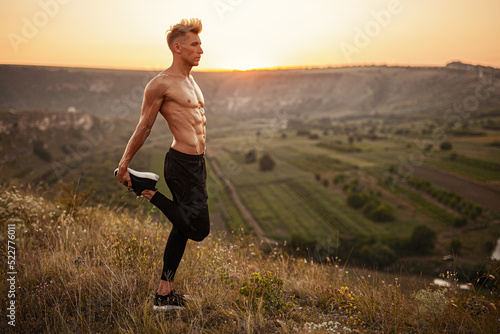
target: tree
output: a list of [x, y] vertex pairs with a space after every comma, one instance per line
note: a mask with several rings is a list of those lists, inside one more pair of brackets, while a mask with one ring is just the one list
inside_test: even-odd
[[358, 192], [353, 192], [348, 195], [347, 200], [347, 204], [353, 208], [358, 209], [364, 206], [368, 199], [368, 195], [364, 192], [356, 193]]
[[378, 222], [385, 222], [394, 221], [395, 217], [394, 216], [394, 211], [391, 205], [387, 204], [388, 203], [383, 203], [378, 206], [372, 213], [371, 211], [370, 217], [373, 221]]
[[384, 267], [392, 265], [397, 259], [397, 257], [393, 249], [392, 249], [387, 245], [381, 243], [378, 240], [375, 244], [371, 245], [364, 245], [361, 249], [360, 256], [366, 264], [376, 267]]
[[260, 170], [263, 171], [271, 171], [274, 169], [275, 163], [274, 161], [269, 154], [266, 153], [259, 161]]
[[443, 151], [448, 151], [452, 149], [452, 145], [451, 142], [447, 141], [445, 141], [440, 144], [440, 149]]
[[410, 241], [410, 245], [412, 249], [416, 252], [421, 253], [429, 253], [434, 249], [437, 236], [436, 232], [430, 228], [425, 225], [419, 225], [414, 228]]

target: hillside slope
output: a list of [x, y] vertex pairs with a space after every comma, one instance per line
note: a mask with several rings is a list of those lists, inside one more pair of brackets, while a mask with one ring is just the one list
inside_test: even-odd
[[[484, 81], [485, 74], [480, 70], [469, 71], [445, 68], [365, 67], [313, 70], [265, 71], [237, 72], [221, 76], [216, 92], [209, 101], [211, 108], [216, 112], [243, 115], [265, 115], [273, 111], [284, 109], [289, 114], [310, 117], [328, 116], [333, 117], [356, 117], [372, 115], [404, 115], [441, 113], [455, 103], [462, 101], [468, 95], [474, 95], [475, 91]], [[499, 107], [500, 101], [497, 97], [488, 102], [493, 106]], [[198, 75], [201, 86], [205, 84], [204, 80], [209, 74]], [[494, 82], [500, 82], [499, 71], [493, 71], [498, 77]]]
[[[461, 102], [467, 96], [476, 94], [478, 87], [500, 83], [500, 70], [478, 66], [474, 67], [458, 66], [453, 62], [449, 67], [390, 67], [382, 66], [297, 70], [281, 70], [234, 72], [194, 72], [194, 76], [204, 92], [208, 113], [243, 115], [247, 116], [264, 115], [284, 109], [290, 114], [303, 115], [308, 117], [325, 116], [333, 117], [425, 113], [442, 112], [454, 104]], [[65, 111], [71, 108], [93, 114], [115, 116], [134, 115], [139, 111], [145, 84], [160, 71], [136, 71], [1, 65], [0, 70], [0, 108], [5, 110], [11, 108], [18, 110], [56, 110]], [[485, 110], [498, 109], [500, 105], [500, 97], [489, 98]]]
[[[498, 333], [500, 312], [497, 289], [491, 297], [475, 290], [461, 291], [454, 287], [440, 288], [406, 276], [360, 271], [345, 265], [337, 258], [329, 258], [323, 265], [292, 255], [279, 248], [264, 250], [250, 237], [233, 234], [230, 242], [221, 235], [212, 235], [201, 243], [190, 242], [176, 277], [177, 290], [190, 296], [185, 310], [162, 313], [153, 311], [152, 298], [158, 283], [162, 252], [170, 228], [164, 222], [138, 217], [127, 211], [120, 213], [114, 208], [104, 207], [73, 206], [63, 210], [58, 203], [45, 200], [38, 194], [17, 189], [6, 189], [0, 196], [0, 227], [11, 235], [9, 246], [15, 249], [16, 258], [9, 263], [13, 272], [2, 271], [0, 288], [9, 301], [10, 312], [0, 323], [2, 333], [16, 332], [29, 333], [129, 332], [138, 333], [382, 333]], [[449, 283], [455, 283], [454, 272], [444, 277]], [[1, 247], [0, 255], [7, 259], [7, 247]], [[480, 277], [494, 284], [499, 279]], [[13, 275], [16, 284], [10, 284]]]

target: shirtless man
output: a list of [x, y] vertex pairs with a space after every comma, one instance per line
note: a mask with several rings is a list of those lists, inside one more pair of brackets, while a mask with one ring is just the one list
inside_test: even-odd
[[[162, 310], [177, 308], [181, 308], [184, 303], [184, 298], [173, 291], [173, 282], [175, 274], [184, 252], [187, 240], [201, 241], [210, 233], [210, 226], [207, 202], [206, 179], [206, 170], [204, 157], [206, 138], [206, 121], [203, 95], [190, 73], [193, 66], [197, 66], [203, 53], [199, 34], [203, 28], [200, 19], [183, 19], [177, 24], [171, 26], [167, 33], [167, 43], [173, 55], [172, 65], [151, 80], [145, 88], [140, 120], [126, 147], [115, 174], [120, 182], [146, 198], [163, 212], [173, 225], [164, 251], [164, 264], [158, 290], [154, 302], [154, 308]], [[150, 133], [159, 112], [164, 117], [173, 136], [173, 141], [165, 159], [164, 174], [167, 184], [173, 195], [173, 200], [168, 199], [154, 188], [159, 177], [152, 173], [141, 173], [128, 168], [130, 161], [141, 147]]]

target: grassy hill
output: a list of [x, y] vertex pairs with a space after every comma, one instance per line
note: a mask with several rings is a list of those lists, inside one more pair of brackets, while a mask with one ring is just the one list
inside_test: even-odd
[[[500, 313], [498, 282], [498, 263], [493, 263], [490, 272], [478, 279], [484, 284], [467, 291], [456, 288], [456, 272], [441, 273], [451, 287], [439, 287], [403, 274], [387, 274], [352, 268], [338, 257], [328, 257], [320, 264], [273, 246], [263, 247], [254, 238], [236, 233], [229, 235], [213, 234], [201, 243], [189, 242], [177, 276], [177, 289], [190, 296], [185, 310], [159, 313], [152, 310], [152, 298], [158, 283], [163, 248], [170, 228], [165, 220], [150, 216], [146, 219], [133, 211], [117, 212], [116, 207], [83, 205], [74, 201], [74, 197], [52, 201], [46, 201], [44, 192], [8, 187], [0, 195], [0, 226], [5, 233], [1, 236], [2, 243], [15, 249], [15, 261], [10, 263], [12, 274], [2, 270], [0, 284], [2, 294], [15, 303], [15, 321], [15, 329], [4, 318], [0, 323], [1, 333], [20, 332], [38, 333], [47, 332], [67, 333], [84, 332], [128, 333], [417, 333], [498, 333]], [[7, 247], [0, 247], [0, 255], [7, 259]], [[16, 275], [17, 284], [10, 286], [11, 275]]]

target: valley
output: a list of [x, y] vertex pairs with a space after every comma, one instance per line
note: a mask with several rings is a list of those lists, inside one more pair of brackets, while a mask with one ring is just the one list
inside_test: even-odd
[[[485, 270], [500, 234], [500, 70], [451, 64], [441, 68], [369, 67], [235, 72], [200, 72], [193, 75], [205, 94], [208, 138], [207, 145], [209, 203], [215, 231], [254, 233], [259, 239], [288, 245], [291, 249], [320, 260], [327, 256], [340, 257], [356, 265], [434, 275], [455, 268], [465, 279]], [[120, 210], [145, 210], [162, 219], [143, 199], [136, 199], [115, 180], [112, 173], [137, 122], [143, 87], [154, 74], [150, 71], [127, 71], [4, 66], [0, 70], [3, 79], [0, 88], [0, 167], [2, 183], [8, 187], [34, 185], [45, 188], [48, 196], [58, 197], [65, 183], [86, 194], [85, 202], [116, 207]], [[143, 148], [133, 162], [133, 168], [163, 174], [163, 158], [172, 140], [166, 124], [159, 119]], [[425, 225], [434, 241], [431, 249], [419, 249], [414, 231]], [[274, 163], [270, 170], [262, 171], [261, 160], [267, 154]], [[425, 181], [431, 184], [427, 190], [413, 186]], [[450, 254], [457, 259], [452, 263], [441, 260]], [[167, 186], [161, 180], [159, 190], [168, 194]]]

